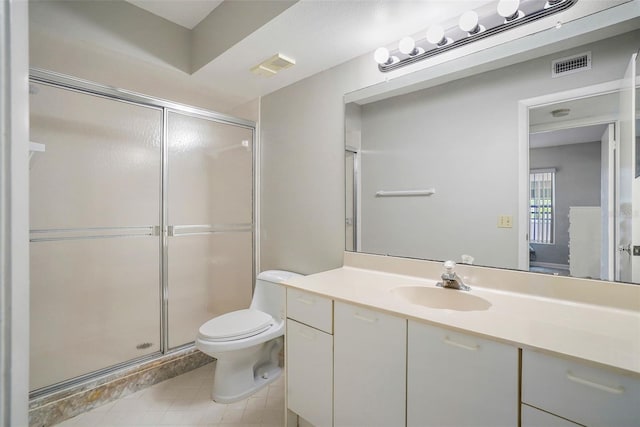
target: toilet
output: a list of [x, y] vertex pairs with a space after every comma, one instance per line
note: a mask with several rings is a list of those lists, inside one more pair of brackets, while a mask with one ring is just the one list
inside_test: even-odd
[[253, 296], [250, 308], [227, 313], [207, 321], [199, 329], [195, 346], [204, 353], [217, 359], [212, 390], [212, 400], [221, 403], [231, 403], [248, 397], [275, 380], [281, 375], [282, 369], [279, 365], [279, 354], [283, 347], [285, 327], [285, 290], [281, 283], [290, 278], [302, 276], [300, 274], [277, 270], [261, 272], [257, 277]]

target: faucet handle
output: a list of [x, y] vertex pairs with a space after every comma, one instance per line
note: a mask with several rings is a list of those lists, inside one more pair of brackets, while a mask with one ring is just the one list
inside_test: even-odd
[[471, 288], [464, 284], [462, 278], [457, 275], [454, 270], [456, 264], [453, 260], [449, 260], [444, 263], [445, 272], [441, 276], [443, 282], [436, 283], [438, 284], [436, 285], [445, 288], [449, 288], [467, 291]]
[[442, 273], [441, 278], [444, 280], [451, 280], [455, 279], [455, 274], [454, 269], [456, 264], [453, 260], [449, 260], [444, 263], [444, 267], [445, 271]]
[[444, 267], [447, 273], [453, 273], [455, 268], [456, 264], [453, 260], [448, 260], [444, 262]]

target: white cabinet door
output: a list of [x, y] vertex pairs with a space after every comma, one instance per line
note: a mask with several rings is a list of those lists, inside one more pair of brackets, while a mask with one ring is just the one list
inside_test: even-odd
[[334, 313], [334, 423], [336, 427], [356, 426], [379, 427], [405, 426], [406, 368], [406, 320], [396, 317], [356, 306], [335, 302]]
[[317, 427], [332, 427], [332, 416], [333, 342], [331, 335], [289, 319], [287, 319], [287, 344], [286, 354], [287, 372], [287, 405], [289, 409], [304, 418]]
[[407, 415], [407, 426], [412, 427], [472, 426], [477, 427], [518, 426], [518, 349], [505, 344], [500, 343], [409, 320], [408, 325]]
[[579, 427], [580, 425], [546, 412], [540, 410], [524, 404], [522, 405], [521, 420], [521, 427]]

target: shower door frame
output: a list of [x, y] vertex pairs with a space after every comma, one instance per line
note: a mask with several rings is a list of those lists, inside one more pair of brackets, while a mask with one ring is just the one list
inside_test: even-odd
[[[352, 223], [352, 234], [351, 238], [352, 244], [352, 252], [360, 252], [360, 234], [359, 230], [360, 224], [360, 211], [359, 207], [360, 195], [360, 162], [361, 162], [359, 149], [351, 146], [345, 146], [345, 195], [348, 194], [348, 190], [347, 185], [348, 181], [346, 165], [347, 157], [348, 155], [352, 155], [351, 193], [352, 213], [351, 217]], [[345, 199], [345, 235], [346, 233], [346, 226], [348, 220], [346, 198]], [[346, 249], [346, 237], [345, 239], [345, 251]]]
[[[129, 367], [183, 351], [194, 347], [194, 343], [189, 343], [169, 348], [168, 311], [169, 302], [168, 295], [168, 238], [171, 233], [168, 222], [168, 114], [173, 112], [251, 130], [252, 134], [252, 207], [250, 229], [252, 233], [252, 277], [255, 278], [258, 267], [257, 249], [259, 245], [259, 231], [256, 226], [258, 210], [256, 192], [258, 187], [257, 162], [259, 150], [255, 122], [167, 100], [93, 82], [55, 72], [37, 68], [29, 68], [29, 82], [41, 84], [90, 95], [157, 109], [162, 112], [162, 121], [160, 155], [160, 210], [159, 214], [160, 222], [159, 230], [154, 225], [152, 235], [159, 237], [159, 265], [160, 327], [159, 331], [160, 345], [159, 351], [123, 362], [30, 391], [29, 399], [37, 398], [80, 385]], [[214, 232], [245, 232], [250, 231], [245, 229], [228, 229]]]

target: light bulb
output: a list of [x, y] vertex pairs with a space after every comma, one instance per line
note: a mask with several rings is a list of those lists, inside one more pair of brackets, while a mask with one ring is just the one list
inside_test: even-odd
[[519, 10], [520, 0], [501, 0], [498, 4], [497, 9], [498, 14], [506, 19], [506, 21], [510, 21], [515, 19], [519, 17]]
[[433, 25], [435, 26], [430, 27], [427, 32], [426, 37], [429, 43], [441, 46], [447, 43], [443, 27], [437, 25]]
[[410, 37], [405, 37], [400, 40], [399, 45], [399, 51], [404, 54], [409, 55], [415, 54], [416, 52], [414, 39]]
[[375, 61], [379, 64], [385, 64], [389, 62], [390, 56], [388, 49], [384, 47], [379, 47], [374, 53], [374, 57]]
[[461, 15], [459, 22], [459, 26], [461, 30], [465, 31], [470, 34], [474, 34], [480, 32], [480, 27], [478, 24], [478, 14], [474, 11], [467, 11]]

